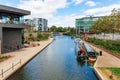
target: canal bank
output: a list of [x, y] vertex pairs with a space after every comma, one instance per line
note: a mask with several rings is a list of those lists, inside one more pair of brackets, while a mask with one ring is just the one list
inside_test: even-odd
[[29, 48], [24, 48], [18, 51], [12, 52], [5, 54], [2, 55], [9, 55], [13, 56], [9, 59], [2, 62], [0, 62], [0, 80], [5, 80], [6, 79], [15, 72], [27, 63], [32, 59], [38, 54], [40, 53], [38, 52], [40, 52], [50, 44], [53, 40], [53, 38], [49, 38], [49, 40], [39, 42], [40, 46]]
[[93, 69], [90, 64], [87, 63], [87, 61], [82, 61], [77, 59], [76, 52], [76, 46], [73, 38], [72, 40], [70, 36], [56, 36], [55, 39], [55, 41], [53, 42], [41, 52], [28, 63], [7, 79], [8, 80], [98, 80], [95, 74], [94, 73]]
[[[120, 68], [120, 59], [112, 55], [101, 49], [91, 44], [90, 45], [97, 53], [98, 51], [98, 53], [102, 50], [102, 55], [100, 56], [98, 56], [96, 63], [94, 65], [94, 70], [97, 76], [100, 80], [108, 80], [110, 79], [106, 77], [106, 74], [105, 76], [99, 68]], [[112, 73], [108, 74], [108, 75], [112, 75], [110, 74]], [[88, 42], [88, 44], [89, 44], [89, 43]]]
[[[101, 57], [100, 55], [98, 56], [96, 61], [93, 67], [93, 69], [95, 73], [99, 80], [110, 80], [110, 78], [105, 75], [99, 68], [120, 68], [120, 59], [103, 50], [99, 48], [92, 44], [85, 41], [81, 41], [88, 44], [92, 47], [90, 48], [94, 49], [97, 53], [101, 53], [99, 52], [102, 51]], [[111, 74], [109, 71], [108, 75], [110, 76]]]

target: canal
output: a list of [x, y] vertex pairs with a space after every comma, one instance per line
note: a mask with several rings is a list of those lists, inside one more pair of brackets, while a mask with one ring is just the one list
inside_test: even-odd
[[55, 36], [55, 41], [54, 41], [46, 48], [39, 54], [27, 64], [22, 68], [20, 69], [10, 77], [6, 80], [98, 80], [95, 75], [92, 68], [91, 68], [87, 62], [85, 62], [77, 61], [76, 56], [75, 46], [74, 39], [71, 39], [71, 37], [65, 36], [57, 36], [56, 38]]

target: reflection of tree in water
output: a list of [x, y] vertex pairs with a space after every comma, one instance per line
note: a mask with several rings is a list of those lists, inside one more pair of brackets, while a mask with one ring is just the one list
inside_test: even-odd
[[78, 58], [77, 56], [77, 61], [78, 65], [83, 66], [84, 66], [85, 62], [86, 62], [85, 59], [81, 58]]
[[91, 68], [92, 67], [94, 66], [94, 62], [88, 62], [88, 64]]

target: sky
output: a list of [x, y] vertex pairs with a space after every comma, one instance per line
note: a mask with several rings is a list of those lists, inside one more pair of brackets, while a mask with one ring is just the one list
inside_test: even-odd
[[27, 18], [31, 19], [36, 18], [43, 18], [48, 19], [48, 26], [51, 27], [53, 25], [55, 25], [59, 27], [66, 27], [70, 26], [71, 27], [75, 27], [75, 19], [89, 16], [105, 16], [110, 15], [112, 9], [113, 11], [114, 7], [116, 9], [120, 9], [120, 0], [0, 0], [0, 5], [4, 5], [18, 8], [31, 11], [31, 15], [27, 16], [24, 17]]

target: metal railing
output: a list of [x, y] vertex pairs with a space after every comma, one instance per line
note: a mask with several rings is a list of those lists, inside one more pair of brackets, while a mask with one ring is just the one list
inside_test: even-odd
[[2, 69], [1, 70], [0, 76], [3, 78], [5, 73], [9, 71], [10, 70], [15, 70], [15, 68], [19, 63], [21, 66], [21, 61], [22, 63], [21, 58], [17, 63], [13, 63], [10, 65], [12, 66], [7, 69], [6, 70]]
[[23, 20], [21, 21], [8, 20], [4, 20], [0, 19], [0, 23], [4, 23], [11, 24], [25, 24]]

